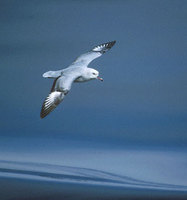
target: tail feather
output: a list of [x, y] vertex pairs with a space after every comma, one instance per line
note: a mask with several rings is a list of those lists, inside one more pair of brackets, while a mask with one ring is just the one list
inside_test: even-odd
[[62, 75], [62, 71], [64, 70], [59, 70], [57, 71], [51, 71], [45, 72], [42, 76], [45, 78], [56, 78]]
[[45, 117], [57, 107], [64, 98], [65, 94], [62, 92], [56, 91], [54, 91], [50, 93], [46, 98], [43, 103], [40, 115], [41, 118], [44, 118]]

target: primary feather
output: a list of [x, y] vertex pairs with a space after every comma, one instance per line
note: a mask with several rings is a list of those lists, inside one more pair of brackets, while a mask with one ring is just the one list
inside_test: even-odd
[[73, 82], [82, 82], [98, 78], [98, 79], [102, 80], [102, 79], [98, 77], [99, 73], [98, 71], [87, 67], [91, 61], [99, 57], [110, 49], [116, 42], [117, 41], [111, 41], [113, 42], [104, 43], [95, 47], [90, 51], [80, 56], [68, 67], [64, 69], [56, 71], [49, 71], [44, 73], [43, 76], [45, 78], [54, 78], [53, 86], [52, 86], [50, 94], [47, 96], [43, 103], [40, 115], [41, 119], [45, 117], [52, 111], [61, 103], [65, 96], [69, 91]]

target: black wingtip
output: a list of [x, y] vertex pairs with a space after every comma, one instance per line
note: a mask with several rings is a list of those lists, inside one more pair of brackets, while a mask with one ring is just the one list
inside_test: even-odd
[[105, 49], [102, 50], [102, 53], [104, 53], [109, 50], [115, 45], [116, 41], [115, 40], [113, 41], [102, 44], [105, 46]]
[[44, 114], [42, 110], [40, 113], [40, 118], [42, 119], [46, 117], [47, 115], [48, 114]]
[[47, 110], [46, 111], [44, 107], [45, 105], [45, 101], [42, 106], [42, 108], [40, 114], [40, 118], [42, 119], [46, 117], [50, 112]]
[[108, 43], [107, 48], [110, 48], [114, 46], [116, 42], [116, 40], [106, 43], [107, 45]]
[[53, 105], [55, 104], [49, 105], [46, 109], [46, 99], [48, 98], [46, 98], [42, 105], [42, 108], [40, 114], [40, 118], [43, 119], [44, 118], [53, 111], [53, 110], [57, 107]]
[[92, 51], [97, 52], [103, 53], [102, 54], [106, 52], [112, 48], [116, 42], [115, 40], [113, 41], [101, 44], [93, 48]]

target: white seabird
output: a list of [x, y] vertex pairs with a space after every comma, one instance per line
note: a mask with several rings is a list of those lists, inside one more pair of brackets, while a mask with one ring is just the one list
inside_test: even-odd
[[44, 79], [45, 78], [51, 78], [55, 79], [52, 86], [50, 93], [44, 101], [42, 107], [40, 115], [41, 119], [45, 117], [58, 106], [65, 96], [69, 91], [73, 82], [84, 82], [95, 79], [99, 79], [99, 80], [103, 81], [103, 79], [99, 77], [99, 72], [93, 68], [89, 68], [87, 67], [91, 61], [99, 57], [110, 49], [116, 42], [116, 41], [106, 43], [102, 44], [95, 47], [90, 51], [80, 56], [68, 67], [64, 69], [56, 71], [49, 71], [43, 74]]

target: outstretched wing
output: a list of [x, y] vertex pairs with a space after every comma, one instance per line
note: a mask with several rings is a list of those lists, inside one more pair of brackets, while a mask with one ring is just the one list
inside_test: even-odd
[[54, 91], [50, 93], [44, 101], [42, 107], [40, 115], [41, 118], [44, 118], [45, 117], [58, 106], [63, 99], [64, 99], [65, 95], [63, 92], [55, 91]]
[[117, 42], [115, 41], [111, 41], [113, 42], [104, 43], [99, 45], [95, 47], [90, 51], [84, 54], [83, 54], [76, 59], [73, 63], [73, 65], [75, 64], [83, 67], [87, 67], [90, 62], [95, 59], [99, 57], [110, 49], [111, 49], [111, 47]]
[[77, 74], [73, 74], [69, 73], [69, 75], [67, 74], [58, 77], [54, 80], [50, 93], [46, 98], [43, 103], [40, 115], [41, 118], [43, 118], [45, 117], [52, 111], [61, 103], [65, 96], [69, 91], [73, 82], [77, 77]]

